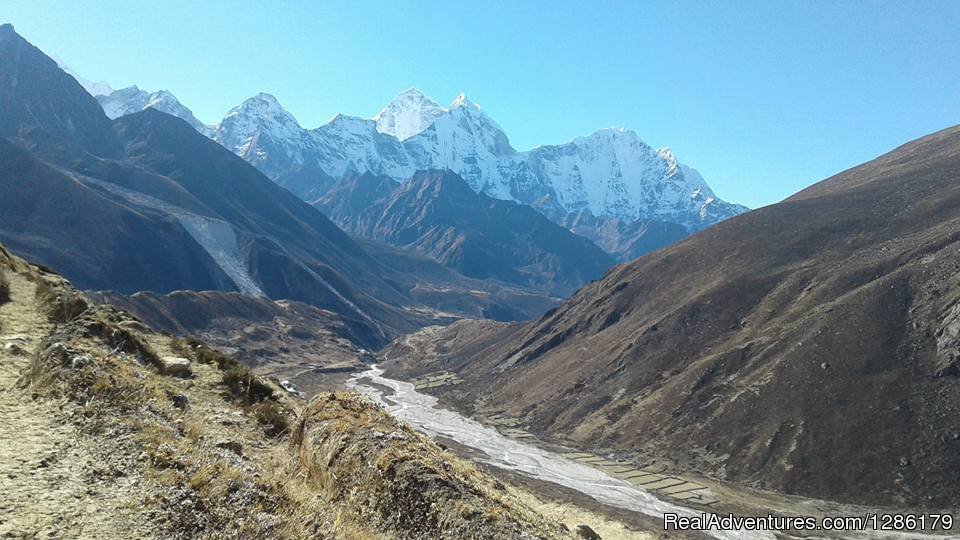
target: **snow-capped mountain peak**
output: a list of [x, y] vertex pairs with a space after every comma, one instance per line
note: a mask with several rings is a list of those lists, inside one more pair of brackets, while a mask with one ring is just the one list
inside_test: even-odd
[[539, 146], [525, 152], [514, 151], [501, 127], [462, 92], [445, 109], [415, 87], [402, 91], [371, 120], [339, 114], [326, 124], [313, 130], [304, 129], [273, 95], [261, 92], [230, 110], [218, 126], [204, 126], [167, 91], [148, 93], [134, 86], [97, 98], [109, 116], [114, 117], [153, 107], [182, 118], [274, 179], [303, 170], [321, 172], [325, 182], [334, 181], [351, 172], [382, 174], [402, 182], [421, 169], [451, 170], [464, 178], [476, 192], [533, 205], [552, 217], [581, 212], [624, 220], [649, 219], [680, 224], [693, 231], [747, 210], [717, 198], [698, 171], [682, 164], [668, 147], [653, 149], [632, 130], [621, 127], [604, 128], [564, 144]]
[[[276, 97], [270, 94], [261, 92], [230, 110], [212, 134], [214, 140], [254, 164], [268, 169], [270, 159], [283, 157], [291, 165], [298, 166], [303, 163], [303, 152], [306, 145], [306, 132], [291, 114], [282, 107]], [[271, 170], [266, 174], [277, 174]]]
[[464, 107], [478, 110], [482, 110], [482, 107], [470, 101], [466, 96], [464, 92], [462, 92], [450, 103], [449, 108], [451, 110]]
[[326, 124], [313, 131], [333, 131], [348, 132], [356, 134], [364, 134], [369, 135], [371, 132], [376, 131], [376, 121], [360, 117], [345, 115], [339, 112]]
[[287, 123], [291, 122], [298, 125], [294, 117], [282, 107], [276, 97], [270, 94], [261, 92], [243, 101], [239, 106], [235, 107], [228, 112], [225, 118], [244, 116], [252, 116], [258, 118], [271, 118], [282, 123]]
[[[255, 106], [251, 100], [228, 114], [217, 133], [216, 139], [276, 179], [304, 168], [322, 170], [327, 180], [367, 171], [403, 181], [418, 170], [435, 169], [452, 171], [463, 177], [475, 191], [540, 207], [545, 214], [555, 216], [588, 211], [594, 215], [625, 220], [648, 219], [680, 224], [693, 231], [746, 210], [717, 199], [698, 172], [683, 165], [669, 148], [653, 149], [634, 131], [621, 127], [604, 128], [565, 144], [542, 146], [526, 152], [514, 151], [504, 131], [483, 109], [460, 93], [446, 110], [414, 87], [398, 94], [375, 118], [367, 119], [339, 114], [326, 124], [314, 130], [304, 130], [270, 97], [261, 97], [267, 103]], [[248, 116], [250, 123], [239, 138], [226, 137], [239, 116]], [[249, 110], [247, 115], [240, 115], [239, 110]]]
[[129, 87], [113, 91], [106, 95], [95, 96], [107, 116], [112, 119], [142, 111], [147, 108], [153, 108], [182, 119], [200, 132], [208, 136], [212, 134], [213, 128], [204, 124], [170, 92], [165, 90], [154, 92], [147, 92], [134, 85]]
[[391, 135], [402, 141], [422, 132], [426, 129], [439, 117], [447, 111], [417, 88], [411, 87], [399, 94], [373, 118], [377, 125], [377, 131]]
[[184, 106], [171, 92], [164, 90], [153, 92], [147, 92], [134, 85], [116, 90], [112, 89], [108, 83], [102, 81], [95, 83], [89, 81], [76, 73], [60, 59], [54, 55], [52, 57], [61, 69], [75, 78], [92, 96], [96, 98], [107, 117], [114, 119], [122, 116], [139, 112], [149, 107], [180, 118], [185, 121], [201, 133], [209, 137], [213, 135], [214, 127], [203, 123], [195, 117], [191, 110]]

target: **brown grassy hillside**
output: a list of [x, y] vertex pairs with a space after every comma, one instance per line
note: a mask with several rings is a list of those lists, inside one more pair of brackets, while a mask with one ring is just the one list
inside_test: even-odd
[[468, 382], [443, 393], [463, 407], [499, 408], [545, 435], [584, 447], [610, 449], [639, 461], [660, 457], [707, 476], [804, 495], [852, 502], [921, 506], [953, 506], [960, 498], [960, 351], [960, 322], [960, 128], [951, 128], [908, 144], [884, 156], [822, 182], [781, 203], [731, 219], [675, 245], [619, 267], [534, 323], [509, 326], [456, 325], [428, 343], [405, 339], [389, 352], [393, 373], [407, 375], [430, 369], [453, 369]]
[[566, 538], [571, 533], [527, 507], [495, 481], [395, 420], [375, 405], [356, 396], [324, 394], [302, 412], [304, 405], [225, 355], [205, 345], [156, 334], [123, 311], [89, 301], [60, 277], [11, 256], [0, 246], [0, 265], [9, 285], [11, 301], [0, 305], [0, 446], [0, 536], [127, 539], [132, 538], [223, 538], [226, 531], [232, 538]]

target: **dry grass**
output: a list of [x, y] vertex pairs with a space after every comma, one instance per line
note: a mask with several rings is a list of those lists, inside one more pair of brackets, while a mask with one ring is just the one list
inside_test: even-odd
[[[123, 329], [121, 322], [104, 320], [87, 313], [57, 327], [45, 340], [20, 381], [38, 394], [72, 401], [78, 405], [78, 419], [87, 433], [131, 433], [144, 475], [154, 487], [156, 503], [162, 508], [175, 509], [165, 513], [163, 536], [173, 538], [219, 538], [226, 529], [241, 538], [257, 539], [310, 537], [310, 534], [287, 534], [284, 516], [291, 504], [278, 484], [260, 479], [257, 466], [252, 466], [228, 449], [216, 447], [220, 440], [247, 441], [248, 436], [266, 442], [258, 431], [240, 426], [228, 429], [206, 419], [200, 411], [194, 417], [186, 410], [176, 408], [171, 397], [184, 391], [178, 380], [168, 378], [133, 359], [142, 354], [123, 354], [114, 343], [119, 339], [135, 338], [138, 347], [146, 347], [147, 340], [130, 329], [114, 336], [110, 329]], [[278, 404], [267, 401], [249, 407], [231, 398], [226, 402], [212, 389], [190, 399], [213, 400], [210, 406], [229, 409], [232, 402], [269, 433], [278, 436], [287, 431], [286, 417]]]
[[222, 373], [222, 383], [227, 389], [229, 398], [239, 404], [255, 417], [267, 435], [275, 438], [290, 432], [290, 418], [293, 413], [280, 404], [276, 390], [242, 364], [219, 351], [199, 342], [187, 342], [177, 339], [172, 348], [177, 353], [198, 362], [216, 366]]
[[[172, 538], [341, 538], [345, 539], [392, 538], [557, 538], [565, 535], [504, 492], [492, 479], [446, 453], [435, 444], [362, 398], [344, 395], [314, 402], [286, 445], [283, 441], [290, 428], [291, 405], [282, 393], [227, 355], [200, 343], [145, 335], [136, 321], [118, 310], [90, 303], [69, 288], [38, 275], [37, 309], [55, 324], [20, 381], [37, 395], [61, 398], [61, 408], [77, 411], [69, 417], [86, 433], [101, 435], [110, 444], [123, 439], [123, 455], [129, 457], [118, 474], [141, 477], [150, 494], [143, 504], [150, 508], [159, 537]], [[150, 365], [157, 356], [150, 343], [159, 351], [171, 351], [194, 361], [194, 379], [186, 380], [167, 377]]]
[[59, 286], [39, 275], [36, 280], [37, 284], [36, 293], [37, 300], [43, 308], [46, 316], [51, 322], [61, 324], [69, 323], [84, 313], [90, 306], [79, 292]]
[[278, 403], [278, 397], [275, 389], [253, 373], [245, 366], [229, 356], [196, 340], [173, 339], [171, 343], [171, 350], [177, 354], [197, 362], [214, 366], [222, 372], [222, 384], [227, 388], [229, 397], [241, 404], [255, 417], [268, 435], [277, 437], [290, 432], [290, 419], [291, 413]]
[[223, 383], [229, 390], [233, 397], [247, 404], [253, 404], [260, 403], [266, 400], [274, 398], [274, 390], [255, 375], [247, 368], [241, 365], [236, 365], [223, 371]]
[[317, 397], [302, 415], [291, 437], [291, 443], [297, 453], [296, 475], [303, 478], [309, 488], [324, 494], [331, 503], [339, 504], [338, 520], [358, 524], [402, 538], [434, 538], [445, 537], [469, 539], [532, 537], [557, 538], [565, 536], [564, 531], [527, 508], [504, 490], [503, 486], [471, 465], [452, 456], [428, 438], [398, 421], [368, 400], [349, 394], [325, 394]]
[[282, 407], [276, 403], [271, 401], [267, 401], [253, 406], [252, 410], [256, 419], [263, 428], [266, 434], [273, 437], [278, 437], [288, 433], [290, 430], [290, 422], [288, 413], [284, 411]]

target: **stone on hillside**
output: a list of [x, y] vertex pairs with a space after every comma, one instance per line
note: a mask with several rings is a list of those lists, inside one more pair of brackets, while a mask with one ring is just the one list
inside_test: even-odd
[[166, 393], [172, 404], [176, 408], [184, 411], [187, 407], [189, 402], [188, 398], [184, 395], [173, 392], [168, 390]]
[[87, 354], [82, 353], [71, 356], [70, 361], [70, 367], [73, 369], [81, 369], [91, 363], [94, 360]]
[[172, 376], [187, 377], [192, 375], [191, 362], [187, 359], [180, 357], [171, 357], [162, 357], [160, 361], [163, 373]]

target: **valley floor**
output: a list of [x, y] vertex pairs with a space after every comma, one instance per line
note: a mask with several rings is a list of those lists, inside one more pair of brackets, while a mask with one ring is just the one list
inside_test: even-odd
[[[382, 376], [378, 368], [357, 375], [350, 385], [384, 403], [392, 413], [431, 434], [464, 457], [484, 465], [494, 475], [535, 495], [542, 506], [586, 512], [597, 522], [607, 526], [605, 538], [705, 538], [704, 533], [663, 531], [662, 511], [668, 507], [697, 516], [700, 512], [740, 516], [810, 516], [815, 518], [880, 514], [916, 514], [914, 510], [858, 506], [752, 489], [676, 472], [676, 466], [660, 463], [655, 474], [625, 462], [617, 463], [591, 453], [577, 451], [538, 439], [509, 418], [476, 414], [467, 415], [452, 403], [421, 393], [431, 388], [459, 384], [457, 377], [447, 372], [424, 375], [408, 383]], [[721, 538], [780, 538], [785, 539], [830, 538], [899, 540], [937, 540], [954, 537], [948, 531], [914, 532], [848, 530], [826, 533], [795, 531], [772, 533], [750, 532], [716, 532], [710, 536]], [[612, 479], [622, 480], [656, 496], [657, 503], [638, 501], [641, 511], [631, 510], [633, 493], [606, 499], [600, 482], [589, 482], [574, 469], [581, 465], [590, 467]], [[572, 468], [562, 469], [559, 462], [545, 467], [543, 457], [568, 460]], [[517, 444], [489, 442], [497, 435]]]

